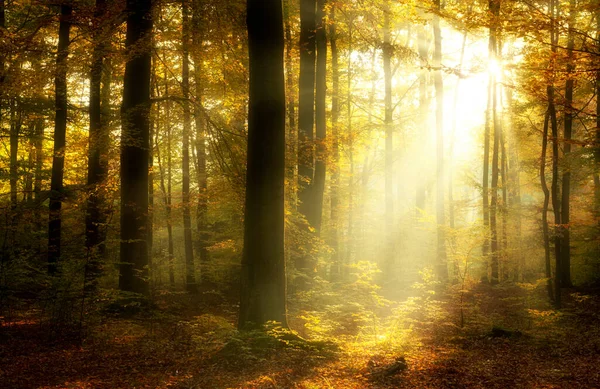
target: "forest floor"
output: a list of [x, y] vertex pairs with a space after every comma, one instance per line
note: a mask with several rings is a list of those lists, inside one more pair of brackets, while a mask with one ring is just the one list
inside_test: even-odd
[[[224, 304], [212, 304], [206, 294], [196, 297], [171, 293], [160, 296], [158, 314], [135, 319], [115, 318], [94, 323], [83, 342], [64, 338], [52, 341], [45, 328], [32, 320], [25, 319], [4, 324], [0, 331], [0, 388], [4, 388], [281, 388], [600, 388], [600, 295], [595, 291], [571, 291], [565, 295], [564, 308], [556, 312], [545, 303], [541, 289], [512, 284], [493, 287], [478, 283], [461, 296], [455, 293], [429, 302], [411, 313], [413, 320], [378, 322], [379, 327], [364, 325], [351, 332], [318, 341], [307, 341], [289, 332], [275, 329], [266, 334], [257, 332], [237, 333], [234, 326], [236, 306]], [[297, 314], [290, 319], [291, 328], [298, 328], [306, 324], [306, 319]], [[459, 325], [463, 305], [463, 326]]]

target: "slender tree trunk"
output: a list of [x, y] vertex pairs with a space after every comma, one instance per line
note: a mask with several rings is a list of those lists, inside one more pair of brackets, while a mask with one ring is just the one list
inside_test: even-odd
[[[165, 69], [165, 97], [167, 98], [165, 108], [165, 124], [167, 132], [167, 165], [166, 170], [167, 182], [167, 186], [165, 189], [164, 176], [165, 178], [164, 170], [160, 166], [161, 174], [161, 186], [164, 198], [165, 204], [168, 240], [167, 244], [168, 248], [168, 258], [169, 280], [171, 288], [175, 288], [175, 261], [173, 237], [172, 224], [172, 147], [172, 138], [171, 117], [170, 112], [171, 104], [169, 100], [169, 91], [167, 73]], [[159, 166], [161, 165], [158, 143], [157, 145], [157, 150]]]
[[[444, 153], [443, 130], [443, 105], [444, 101], [442, 71], [441, 69], [442, 49], [440, 22], [440, 17], [436, 14], [433, 18], [434, 42], [433, 64], [435, 69], [434, 76], [434, 82], [436, 94], [436, 175], [437, 179], [436, 202], [437, 236], [437, 257], [436, 272], [439, 280], [446, 281], [448, 277], [445, 235], [444, 178]], [[435, 0], [435, 5], [438, 12], [441, 10], [440, 5], [440, 0]]]
[[188, 0], [182, 0], [182, 92], [184, 100], [183, 103], [183, 130], [182, 153], [182, 197], [184, 240], [185, 261], [186, 269], [186, 290], [194, 293], [197, 289], [195, 273], [191, 224], [190, 195], [190, 169], [189, 142], [191, 127], [191, 114], [189, 104], [190, 89], [189, 84], [189, 52], [190, 30], [189, 11]]
[[202, 24], [202, 16], [204, 8], [204, 0], [194, 0], [193, 4], [192, 21], [192, 40], [193, 46], [192, 55], [194, 62], [195, 97], [194, 114], [196, 130], [196, 136], [195, 143], [197, 164], [196, 173], [199, 191], [196, 217], [198, 240], [198, 250], [201, 264], [206, 263], [209, 258], [208, 250], [207, 221], [208, 204], [207, 191], [208, 185], [206, 163], [207, 158], [206, 153], [206, 122], [202, 108], [204, 91], [203, 90], [202, 67], [204, 32]]
[[19, 136], [21, 125], [21, 116], [19, 112], [21, 108], [16, 98], [12, 97], [10, 104], [10, 131], [9, 138], [10, 148], [9, 152], [10, 156], [9, 179], [10, 189], [10, 203], [13, 222], [16, 221], [16, 210], [18, 203], [18, 190], [17, 185], [19, 176], [18, 171], [18, 158]]
[[562, 287], [572, 287], [570, 269], [571, 258], [570, 247], [570, 210], [571, 162], [568, 157], [571, 152], [571, 143], [574, 111], [573, 106], [574, 75], [573, 73], [575, 65], [574, 60], [574, 32], [577, 9], [577, 0], [570, 0], [570, 8], [568, 32], [567, 53], [568, 58], [567, 67], [567, 78], [565, 90], [564, 125], [564, 143], [563, 150], [565, 163], [562, 178], [561, 221], [562, 245], [561, 249], [562, 261], [561, 283]]
[[239, 328], [244, 328], [250, 325], [260, 325], [272, 320], [276, 321], [287, 327], [285, 254], [284, 247], [285, 117], [285, 90], [283, 57], [284, 45], [282, 6], [281, 0], [247, 0], [247, 16], [250, 74], [248, 132], [248, 146], [243, 254], [242, 258], [241, 293]]
[[544, 246], [545, 270], [547, 281], [547, 289], [548, 295], [551, 301], [554, 299], [552, 284], [551, 259], [550, 256], [550, 241], [547, 217], [549, 207], [550, 193], [546, 181], [545, 173], [547, 149], [548, 137], [548, 131], [549, 113], [547, 112], [545, 116], [543, 131], [540, 167], [540, 178], [542, 190], [544, 194], [544, 199], [542, 211], [542, 229]]
[[152, 0], [127, 0], [127, 18], [126, 49], [129, 55], [125, 69], [123, 97], [121, 112], [122, 120], [121, 153], [121, 237], [119, 289], [144, 294], [149, 294], [148, 272], [147, 229], [148, 197], [148, 162], [151, 56], [152, 17], [151, 12]]
[[[423, 123], [424, 134], [424, 144], [428, 142], [428, 127], [427, 123], [429, 112], [428, 79], [427, 81], [428, 71], [427, 67], [429, 54], [429, 47], [430, 43], [424, 28], [422, 26], [417, 32], [419, 61], [421, 68], [419, 78], [419, 118], [421, 123]], [[426, 191], [426, 181], [421, 177], [425, 174], [421, 174], [417, 179], [418, 180], [417, 185], [415, 202], [416, 210], [416, 217], [421, 218], [421, 212], [425, 209]], [[417, 166], [416, 168], [421, 172], [422, 167]], [[427, 146], [423, 146], [422, 151], [424, 152]]]
[[[155, 141], [155, 147], [160, 176], [160, 186], [165, 209], [167, 228], [168, 252], [167, 261], [169, 277], [169, 283], [171, 288], [175, 288], [174, 257], [174, 251], [172, 225], [171, 187], [171, 138], [170, 115], [170, 103], [168, 98], [165, 105], [165, 125], [167, 132], [167, 173], [162, 163], [160, 145], [159, 147], [158, 136], [160, 128], [160, 122], [158, 122]], [[166, 82], [165, 89], [165, 97], [168, 97], [168, 81], [165, 77]], [[167, 184], [165, 184], [165, 176], [167, 176]]]
[[[520, 192], [520, 172], [518, 151], [516, 141], [512, 131], [507, 131], [508, 135], [508, 169], [507, 173], [508, 177], [507, 183], [508, 189], [508, 208], [511, 212], [511, 214], [515, 221], [515, 237], [517, 250], [515, 254], [517, 258], [516, 280], [522, 283], [524, 274], [524, 256], [521, 249], [522, 243], [521, 201]], [[506, 92], [508, 113], [509, 115], [509, 126], [513, 129], [513, 99], [511, 90], [507, 87]]]
[[35, 205], [34, 209], [35, 231], [39, 233], [43, 228], [41, 220], [41, 216], [40, 212], [42, 199], [41, 197], [42, 189], [43, 163], [44, 159], [43, 149], [44, 129], [44, 118], [37, 118], [35, 125], [35, 138], [34, 142], [35, 152], [35, 167], [33, 191], [34, 191], [34, 201]]
[[[300, 0], [300, 16], [301, 20], [300, 33], [300, 70], [299, 83], [298, 142], [298, 195], [300, 203], [299, 210], [301, 214], [305, 216], [309, 224], [314, 226], [314, 212], [312, 190], [314, 175], [314, 118], [315, 96], [315, 86], [316, 36], [316, 0]], [[300, 264], [302, 268], [308, 264]]]
[[[600, 67], [598, 67], [595, 76], [596, 114], [596, 125], [595, 142], [594, 153], [597, 166], [596, 172], [594, 175], [594, 185], [595, 205], [596, 217], [600, 217], [600, 177], [598, 173], [598, 168], [600, 168]], [[600, 42], [600, 0], [596, 0], [596, 40]]]
[[325, 6], [326, 0], [317, 0], [316, 23], [316, 77], [315, 110], [316, 146], [316, 160], [315, 164], [313, 192], [314, 210], [314, 222], [313, 226], [318, 233], [320, 233], [322, 221], [322, 213], [326, 174], [326, 99], [326, 78], [327, 46], [325, 16]]
[[105, 23], [106, 11], [106, 0], [96, 0], [96, 7], [94, 17], [94, 27], [93, 38], [94, 44], [90, 76], [89, 133], [88, 165], [87, 182], [89, 193], [87, 204], [85, 237], [88, 256], [85, 273], [86, 277], [85, 289], [89, 292], [96, 290], [96, 282], [102, 270], [102, 264], [105, 258], [105, 236], [106, 212], [105, 195], [103, 186], [106, 180], [108, 171], [108, 157], [109, 131], [106, 118], [103, 118], [102, 95], [102, 88], [110, 88], [109, 84], [102, 86], [104, 61], [108, 47], [109, 36], [105, 33], [111, 29]]
[[67, 115], [67, 63], [72, 11], [72, 7], [68, 5], [61, 5], [61, 14], [60, 18], [58, 48], [56, 63], [55, 92], [55, 113], [54, 146], [51, 181], [51, 191], [49, 208], [48, 245], [48, 272], [52, 275], [56, 273], [61, 253], [61, 214], [66, 141]]
[[509, 270], [507, 260], [508, 246], [507, 223], [507, 215], [508, 211], [507, 206], [507, 167], [506, 148], [504, 130], [501, 118], [500, 121], [500, 126], [501, 130], [500, 137], [500, 153], [501, 157], [500, 164], [501, 191], [502, 195], [502, 200], [499, 205], [499, 209], [501, 220], [501, 228], [502, 234], [500, 258], [501, 272], [501, 279], [505, 281], [508, 280]]
[[392, 101], [392, 85], [391, 58], [393, 53], [393, 49], [390, 36], [390, 3], [386, 0], [384, 8], [383, 43], [382, 50], [384, 77], [384, 99], [385, 155], [385, 172], [384, 176], [385, 180], [384, 195], [385, 209], [384, 232], [385, 246], [384, 271], [383, 276], [389, 280], [392, 276], [392, 272], [394, 267], [395, 255], [394, 249], [396, 237], [393, 233], [394, 210], [393, 197], [393, 184], [394, 164], [393, 141], [393, 127], [392, 118], [393, 114]]
[[492, 89], [493, 78], [490, 74], [488, 78], [487, 105], [485, 114], [484, 135], [484, 149], [483, 166], [482, 189], [482, 199], [483, 203], [482, 207], [483, 221], [486, 237], [482, 245], [482, 255], [485, 261], [489, 255], [490, 247], [490, 240], [487, 236], [490, 224], [489, 195], [489, 181], [490, 171], [489, 167], [490, 155], [491, 110], [492, 106]]
[[555, 24], [556, 16], [556, 0], [550, 0], [551, 38], [551, 49], [552, 53], [551, 64], [551, 79], [547, 87], [548, 107], [548, 112], [550, 120], [552, 137], [552, 169], [551, 198], [554, 216], [554, 233], [555, 255], [555, 275], [554, 279], [555, 287], [554, 299], [556, 307], [560, 308], [561, 304], [561, 291], [562, 287], [561, 283], [562, 277], [562, 258], [561, 249], [562, 247], [559, 226], [561, 225], [561, 211], [558, 180], [559, 176], [559, 158], [558, 129], [557, 116], [554, 97], [555, 91], [554, 82], [555, 62], [559, 34]]
[[351, 55], [353, 48], [353, 20], [350, 20], [348, 26], [348, 54], [346, 99], [347, 119], [348, 155], [350, 170], [348, 181], [348, 225], [345, 257], [343, 265], [344, 267], [342, 273], [343, 278], [347, 275], [348, 267], [353, 261], [354, 243], [354, 197], [355, 193], [354, 182], [354, 140], [352, 116], [352, 60]]
[[338, 124], [340, 111], [339, 64], [338, 59], [337, 36], [337, 27], [335, 19], [335, 4], [332, 4], [329, 17], [330, 27], [330, 36], [331, 58], [332, 80], [331, 126], [332, 130], [332, 163], [331, 172], [330, 216], [332, 229], [330, 245], [333, 251], [332, 255], [331, 278], [332, 281], [338, 280], [341, 274], [340, 263], [339, 231], [340, 226], [339, 217], [339, 200], [340, 172], [339, 131]]

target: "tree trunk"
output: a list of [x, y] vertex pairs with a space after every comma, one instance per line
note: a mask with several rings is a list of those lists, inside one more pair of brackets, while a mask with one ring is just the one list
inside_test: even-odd
[[548, 295], [551, 301], [554, 299], [552, 284], [551, 262], [550, 253], [550, 241], [547, 215], [549, 208], [550, 193], [546, 181], [545, 173], [547, 149], [548, 137], [548, 129], [549, 113], [547, 112], [545, 116], [543, 131], [540, 167], [540, 178], [542, 190], [544, 194], [544, 199], [542, 211], [542, 228], [545, 258], [544, 265], [545, 263], [545, 273], [547, 280], [547, 289]]
[[[427, 143], [429, 138], [427, 121], [429, 114], [429, 108], [428, 83], [427, 79], [428, 73], [427, 67], [429, 54], [429, 48], [430, 42], [426, 35], [425, 28], [420, 27], [417, 34], [418, 44], [419, 63], [421, 68], [419, 78], [419, 119], [423, 124], [424, 134], [424, 140], [423, 144]], [[420, 174], [418, 178], [415, 201], [416, 211], [416, 217], [420, 218], [425, 208], [426, 192], [426, 181], [421, 177], [425, 174]], [[423, 146], [420, 150], [424, 152], [427, 146]], [[420, 166], [417, 166], [420, 172], [424, 172]]]
[[574, 59], [574, 31], [577, 9], [577, 4], [576, 0], [570, 0], [570, 8], [568, 32], [567, 53], [567, 78], [565, 92], [564, 123], [564, 143], [563, 150], [565, 163], [563, 169], [562, 181], [561, 220], [562, 245], [561, 250], [562, 260], [561, 283], [562, 287], [572, 287], [570, 271], [571, 256], [570, 249], [570, 208], [571, 162], [568, 157], [571, 151], [571, 143], [574, 112], [573, 105], [574, 75], [573, 71], [575, 66]]
[[[436, 175], [437, 179], [436, 202], [437, 236], [437, 256], [436, 273], [439, 280], [444, 281], [448, 280], [447, 260], [446, 256], [445, 237], [444, 176], [444, 154], [443, 131], [443, 105], [444, 101], [442, 71], [441, 68], [442, 50], [440, 22], [440, 18], [436, 13], [433, 18], [434, 42], [433, 64], [435, 69], [434, 76], [434, 83], [436, 94]], [[435, 5], [438, 12], [441, 10], [440, 5], [440, 0], [435, 0]]]
[[196, 214], [196, 225], [198, 237], [197, 241], [198, 250], [201, 264], [207, 262], [209, 257], [208, 252], [207, 220], [208, 202], [207, 193], [206, 146], [206, 121], [202, 107], [203, 101], [202, 58], [203, 58], [202, 49], [204, 38], [204, 32], [202, 24], [202, 13], [204, 9], [204, 0], [194, 0], [193, 4], [192, 19], [192, 41], [193, 45], [192, 56], [194, 63], [195, 98], [194, 113], [196, 132], [195, 146], [196, 150], [196, 173], [199, 191], [198, 196], [198, 202]]
[[48, 272], [52, 275], [56, 273], [61, 253], [61, 214], [63, 187], [65, 149], [66, 145], [67, 111], [67, 63], [72, 11], [72, 7], [68, 5], [61, 5], [61, 14], [60, 18], [58, 48], [56, 63], [55, 92], [55, 117], [54, 140], [54, 150], [52, 166], [50, 202], [49, 207], [48, 244]]
[[554, 98], [555, 91], [554, 82], [555, 63], [559, 33], [558, 32], [555, 24], [556, 16], [556, 0], [550, 0], [550, 7], [551, 31], [551, 49], [552, 53], [551, 64], [551, 81], [547, 87], [548, 107], [548, 112], [550, 119], [552, 138], [552, 169], [551, 198], [554, 216], [554, 233], [555, 255], [555, 292], [554, 294], [556, 307], [560, 309], [561, 303], [562, 257], [561, 251], [562, 247], [559, 227], [561, 224], [561, 211], [558, 182], [559, 172], [559, 154], [557, 117]]
[[189, 104], [190, 89], [189, 84], [189, 50], [190, 28], [188, 0], [182, 0], [182, 74], [183, 114], [182, 165], [182, 197], [184, 244], [186, 275], [186, 290], [194, 293], [197, 289], [193, 253], [193, 246], [191, 224], [190, 197], [190, 169], [189, 142], [191, 127], [191, 114]]
[[148, 257], [147, 244], [148, 180], [149, 117], [150, 101], [151, 51], [152, 17], [151, 12], [152, 0], [127, 0], [127, 18], [126, 49], [129, 54], [125, 69], [122, 110], [121, 161], [121, 237], [119, 288], [124, 291], [134, 292], [146, 295], [149, 293], [148, 274]]
[[106, 33], [111, 29], [105, 24], [106, 10], [106, 0], [96, 0], [93, 37], [94, 44], [90, 76], [89, 129], [88, 168], [87, 181], [89, 195], [87, 203], [85, 238], [88, 258], [85, 271], [86, 277], [86, 290], [90, 292], [96, 290], [96, 282], [102, 270], [102, 264], [105, 258], [106, 214], [105, 194], [103, 186], [106, 180], [108, 171], [108, 157], [109, 131], [106, 118], [102, 118], [106, 108], [101, 106], [108, 101], [102, 101], [102, 88], [110, 88], [110, 85], [102, 85], [104, 61], [108, 47], [109, 37]]
[[[167, 173], [162, 163], [161, 154], [158, 138], [160, 127], [160, 122], [158, 123], [157, 128], [155, 142], [155, 146], [160, 176], [160, 185], [165, 211], [167, 227], [168, 252], [167, 261], [169, 276], [169, 283], [171, 288], [175, 288], [174, 259], [174, 250], [172, 226], [171, 185], [171, 138], [170, 115], [170, 103], [168, 98], [165, 105], [165, 124], [167, 132]], [[165, 97], [168, 97], [168, 81], [165, 77], [166, 82], [165, 89]], [[167, 176], [167, 183], [165, 186], [165, 176]]]
[[330, 217], [332, 227], [330, 245], [333, 251], [332, 255], [331, 278], [332, 281], [339, 279], [341, 272], [340, 265], [339, 228], [339, 197], [340, 175], [340, 168], [339, 163], [340, 159], [339, 144], [339, 130], [338, 125], [340, 110], [339, 95], [340, 97], [339, 82], [339, 70], [337, 40], [337, 30], [335, 18], [335, 4], [332, 4], [331, 10], [329, 15], [330, 29], [331, 62], [332, 76], [331, 120], [332, 136], [332, 163], [331, 172]]
[[[300, 202], [299, 211], [306, 219], [310, 226], [314, 226], [314, 212], [312, 191], [314, 171], [314, 137], [313, 133], [314, 121], [315, 89], [316, 32], [316, 0], [300, 0], [300, 16], [301, 20], [300, 35], [300, 70], [299, 83], [298, 140], [298, 197]], [[308, 264], [301, 264], [302, 268]]]
[[316, 81], [315, 104], [316, 151], [316, 159], [314, 175], [313, 195], [314, 219], [313, 226], [318, 234], [320, 233], [322, 221], [323, 198], [324, 194], [326, 174], [326, 98], [326, 78], [327, 46], [325, 16], [325, 4], [326, 0], [317, 0], [316, 23], [316, 47], [317, 51], [316, 64]]
[[21, 125], [21, 117], [20, 113], [21, 107], [16, 98], [12, 97], [10, 104], [10, 131], [9, 138], [10, 148], [9, 152], [10, 156], [9, 179], [10, 189], [10, 204], [12, 215], [13, 223], [16, 222], [17, 211], [16, 210], [18, 203], [18, 190], [17, 185], [19, 176], [18, 171], [18, 158], [19, 136]]
[[349, 20], [348, 25], [348, 46], [347, 83], [346, 94], [347, 126], [348, 145], [347, 146], [350, 169], [348, 180], [348, 227], [345, 244], [346, 248], [345, 257], [343, 263], [342, 277], [346, 277], [349, 267], [353, 260], [354, 244], [354, 196], [355, 195], [354, 174], [355, 167], [354, 162], [354, 141], [352, 113], [352, 60], [351, 55], [353, 48], [353, 20]]
[[453, 230], [455, 227], [454, 200], [453, 195], [453, 187], [454, 183], [453, 174], [454, 168], [453, 164], [454, 152], [454, 146], [457, 122], [456, 117], [458, 97], [460, 82], [462, 78], [462, 70], [466, 45], [468, 32], [469, 31], [465, 30], [462, 41], [458, 69], [458, 73], [453, 102], [453, 117], [452, 128], [450, 136], [450, 142], [448, 162], [448, 193], [449, 215], [449, 225]]
[[280, 0], [247, 0], [247, 20], [249, 47], [250, 80], [249, 91], [248, 142], [244, 233], [244, 244], [242, 260], [241, 293], [239, 328], [245, 328], [252, 324], [259, 325], [271, 320], [276, 321], [287, 327], [285, 258], [284, 249], [285, 116], [285, 91], [283, 61], [284, 46], [282, 4]]

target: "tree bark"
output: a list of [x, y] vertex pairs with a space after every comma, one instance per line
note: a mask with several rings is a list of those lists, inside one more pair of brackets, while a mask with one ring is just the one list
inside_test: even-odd
[[547, 289], [548, 295], [551, 301], [554, 299], [552, 283], [551, 261], [550, 254], [550, 241], [547, 215], [549, 208], [550, 193], [547, 184], [545, 174], [546, 161], [548, 137], [548, 131], [549, 113], [547, 112], [545, 116], [542, 139], [542, 144], [540, 166], [540, 178], [542, 190], [544, 194], [544, 199], [542, 211], [542, 229], [544, 248], [544, 257], [545, 273], [547, 280]]
[[87, 203], [85, 241], [88, 252], [88, 258], [85, 271], [86, 277], [85, 289], [89, 292], [96, 290], [96, 282], [102, 270], [102, 264], [105, 258], [105, 240], [106, 232], [105, 228], [107, 217], [106, 212], [105, 195], [103, 186], [106, 180], [108, 171], [108, 146], [110, 141], [106, 115], [106, 108], [102, 105], [110, 102], [102, 100], [102, 88], [110, 88], [110, 85], [102, 85], [104, 68], [104, 60], [109, 44], [110, 36], [106, 34], [110, 29], [106, 22], [107, 7], [106, 0], [96, 0], [93, 31], [93, 40], [94, 44], [90, 76], [89, 129], [89, 138], [87, 184], [89, 193]]
[[561, 250], [562, 260], [561, 283], [562, 287], [572, 287], [570, 269], [571, 258], [570, 243], [570, 213], [571, 163], [568, 156], [571, 152], [571, 143], [574, 113], [573, 102], [574, 78], [574, 70], [575, 66], [574, 59], [574, 32], [577, 9], [577, 4], [576, 0], [570, 0], [570, 8], [568, 32], [567, 53], [567, 78], [565, 90], [564, 125], [564, 142], [563, 151], [565, 163], [563, 169], [562, 180], [561, 221], [562, 245]]
[[251, 325], [261, 325], [268, 321], [276, 321], [287, 327], [285, 256], [284, 247], [285, 116], [285, 90], [283, 57], [284, 43], [282, 5], [281, 0], [247, 0], [247, 20], [249, 47], [250, 81], [249, 92], [248, 143], [243, 254], [242, 258], [241, 293], [239, 328], [245, 328]]
[[321, 230], [323, 202], [326, 176], [326, 111], [326, 78], [327, 46], [325, 16], [325, 6], [326, 0], [317, 0], [316, 23], [316, 81], [315, 104], [316, 154], [315, 169], [314, 174], [313, 197], [314, 217], [313, 226], [319, 235]]
[[121, 111], [122, 123], [121, 148], [121, 237], [119, 288], [123, 291], [129, 291], [145, 295], [149, 294], [148, 267], [149, 260], [147, 246], [148, 180], [149, 124], [150, 94], [152, 18], [151, 12], [152, 0], [127, 0], [127, 20], [126, 47], [128, 58], [125, 69], [123, 99]]
[[339, 95], [340, 97], [339, 80], [339, 69], [337, 39], [337, 27], [335, 19], [335, 4], [333, 4], [329, 15], [330, 29], [331, 62], [332, 76], [331, 120], [332, 136], [332, 162], [331, 173], [330, 216], [332, 229], [330, 245], [333, 251], [332, 256], [332, 263], [330, 275], [332, 281], [338, 280], [341, 274], [340, 263], [339, 230], [339, 197], [340, 175], [340, 168], [339, 163], [340, 159], [339, 144], [339, 130], [338, 125], [340, 110]]
[[[316, 35], [316, 0], [300, 0], [300, 16], [301, 20], [300, 33], [300, 64], [299, 87], [298, 134], [298, 197], [300, 202], [299, 211], [306, 219], [310, 226], [314, 226], [314, 212], [312, 190], [314, 175], [314, 117], [315, 95], [315, 85]], [[301, 264], [302, 268], [307, 264]]]
[[186, 289], [189, 293], [197, 291], [194, 262], [191, 223], [190, 196], [190, 168], [189, 141], [191, 129], [191, 114], [189, 104], [190, 91], [189, 80], [189, 52], [190, 30], [190, 24], [188, 0], [182, 0], [182, 74], [183, 114], [182, 167], [182, 197], [183, 219], [184, 245], [186, 273]]
[[555, 24], [557, 13], [556, 8], [556, 0], [550, 0], [551, 40], [551, 49], [552, 53], [550, 66], [551, 70], [551, 79], [547, 87], [548, 111], [551, 126], [552, 142], [552, 167], [551, 198], [554, 216], [554, 230], [555, 262], [556, 260], [554, 282], [555, 286], [554, 301], [557, 308], [561, 308], [561, 291], [562, 287], [561, 283], [562, 277], [562, 256], [561, 252], [562, 246], [560, 232], [559, 228], [561, 224], [561, 210], [558, 181], [559, 175], [559, 155], [557, 115], [555, 105], [555, 88], [554, 84], [555, 70], [555, 63], [557, 48], [559, 34]]
[[61, 14], [60, 18], [58, 48], [56, 63], [55, 92], [55, 113], [54, 146], [51, 181], [51, 189], [49, 209], [48, 242], [48, 271], [50, 275], [56, 274], [61, 252], [61, 231], [62, 223], [61, 214], [63, 190], [63, 183], [66, 146], [67, 111], [67, 60], [69, 52], [69, 46], [72, 9], [71, 5], [61, 5]]
[[209, 258], [207, 247], [208, 247], [207, 221], [208, 203], [207, 193], [208, 185], [208, 179], [206, 165], [207, 158], [206, 151], [206, 120], [202, 109], [204, 89], [202, 75], [203, 68], [202, 67], [204, 34], [202, 23], [202, 16], [204, 9], [204, 0], [194, 0], [193, 4], [192, 19], [192, 41], [193, 45], [192, 56], [194, 63], [195, 98], [194, 113], [196, 132], [195, 146], [196, 150], [196, 176], [199, 190], [198, 197], [198, 202], [196, 214], [196, 225], [198, 237], [197, 241], [198, 250], [201, 264], [207, 262]]

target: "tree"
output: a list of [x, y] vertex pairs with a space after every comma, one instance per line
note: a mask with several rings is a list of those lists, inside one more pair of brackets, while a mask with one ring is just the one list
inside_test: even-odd
[[189, 144], [191, 128], [191, 114], [189, 104], [190, 91], [189, 58], [190, 26], [189, 7], [186, 0], [182, 0], [182, 92], [184, 100], [183, 103], [183, 131], [182, 154], [182, 172], [183, 176], [182, 189], [183, 213], [184, 243], [186, 274], [186, 289], [191, 292], [196, 291], [196, 283], [193, 252], [192, 232], [191, 227], [190, 194], [190, 165]]
[[207, 192], [206, 146], [205, 142], [206, 122], [202, 106], [203, 102], [203, 93], [202, 64], [203, 55], [202, 48], [204, 37], [204, 28], [202, 24], [202, 16], [204, 0], [194, 0], [192, 4], [192, 41], [193, 45], [192, 56], [194, 63], [195, 100], [194, 109], [194, 113], [196, 136], [195, 140], [196, 154], [196, 173], [199, 190], [197, 210], [196, 214], [198, 239], [197, 238], [200, 261], [202, 263], [208, 261], [207, 239], [207, 213], [208, 209]]
[[121, 148], [121, 228], [119, 289], [142, 294], [149, 294], [149, 284], [147, 279], [149, 259], [146, 237], [148, 206], [148, 154], [150, 145], [149, 132], [150, 88], [151, 65], [152, 0], [127, 0], [127, 22], [126, 45], [128, 57], [125, 69], [122, 107], [121, 112], [122, 123]]
[[567, 64], [566, 68], [567, 74], [565, 89], [564, 126], [564, 140], [563, 153], [566, 164], [562, 176], [561, 221], [561, 230], [562, 234], [561, 245], [562, 264], [561, 275], [561, 283], [563, 287], [572, 287], [570, 271], [571, 261], [570, 236], [570, 203], [571, 181], [571, 168], [572, 162], [568, 160], [571, 152], [571, 140], [572, 136], [574, 113], [573, 102], [574, 80], [574, 52], [575, 34], [574, 27], [577, 11], [577, 7], [576, 0], [570, 0], [569, 11], [567, 52]]
[[272, 320], [287, 326], [286, 309], [286, 284], [284, 246], [284, 191], [285, 169], [285, 91], [283, 65], [283, 54], [284, 46], [282, 4], [280, 0], [247, 0], [247, 25], [248, 31], [250, 76], [248, 122], [248, 140], [243, 253], [239, 328], [245, 328], [252, 324], [259, 325]]
[[90, 74], [89, 132], [89, 141], [87, 183], [89, 192], [87, 207], [85, 231], [88, 260], [86, 272], [87, 288], [93, 290], [105, 256], [105, 227], [107, 220], [105, 198], [103, 188], [108, 172], [108, 146], [110, 142], [107, 118], [107, 109], [109, 104], [110, 76], [104, 62], [109, 46], [109, 27], [106, 22], [107, 12], [107, 5], [106, 0], [96, 0], [94, 17], [93, 36], [94, 44]]
[[315, 99], [315, 123], [316, 147], [316, 157], [314, 175], [312, 206], [314, 207], [313, 226], [319, 234], [321, 229], [323, 202], [326, 174], [326, 149], [325, 145], [326, 139], [326, 82], [327, 44], [325, 18], [325, 0], [317, 0], [316, 23], [316, 76]]
[[52, 166], [51, 191], [49, 208], [50, 212], [48, 230], [48, 272], [52, 275], [56, 273], [58, 264], [61, 254], [61, 228], [62, 218], [61, 214], [63, 190], [63, 185], [66, 145], [67, 113], [67, 60], [69, 53], [70, 34], [72, 11], [72, 5], [63, 3], [60, 7], [60, 15], [58, 49], [56, 60], [55, 93], [55, 115], [54, 138], [54, 150]]
[[382, 48], [384, 79], [384, 99], [385, 111], [384, 116], [385, 138], [385, 224], [386, 253], [385, 251], [385, 275], [390, 276], [394, 261], [394, 242], [396, 237], [393, 236], [393, 217], [394, 213], [393, 192], [394, 154], [393, 153], [393, 131], [392, 118], [393, 114], [392, 101], [392, 81], [391, 60], [393, 53], [393, 48], [390, 35], [390, 6], [389, 1], [385, 1], [384, 8], [383, 43]]
[[[316, 61], [316, 0], [300, 0], [300, 17], [301, 21], [300, 32], [300, 63], [299, 86], [298, 129], [298, 197], [300, 202], [299, 211], [306, 218], [309, 225], [314, 225], [314, 217], [312, 189], [314, 174], [314, 124]], [[308, 264], [301, 264], [302, 268]]]
[[[443, 106], [444, 102], [443, 83], [441, 64], [442, 54], [442, 42], [439, 15], [435, 14], [433, 18], [434, 43], [433, 64], [435, 69], [434, 76], [434, 81], [436, 100], [436, 175], [437, 179], [436, 202], [437, 238], [437, 257], [436, 272], [439, 279], [445, 282], [448, 278], [448, 273], [446, 261], [445, 223], [444, 190], [444, 153], [443, 130]], [[437, 14], [441, 11], [441, 7], [440, 0], [435, 0], [435, 5]]]
[[335, 4], [331, 8], [329, 17], [330, 25], [331, 68], [332, 70], [332, 90], [331, 117], [332, 139], [332, 157], [333, 165], [332, 170], [330, 204], [330, 217], [332, 229], [330, 245], [333, 250], [332, 258], [331, 275], [332, 281], [339, 277], [341, 272], [340, 265], [340, 255], [339, 236], [338, 232], [339, 226], [339, 209], [340, 169], [339, 163], [340, 159], [339, 144], [339, 125], [340, 105], [339, 98], [340, 94], [339, 83], [339, 63], [337, 43], [337, 29], [335, 17]]

